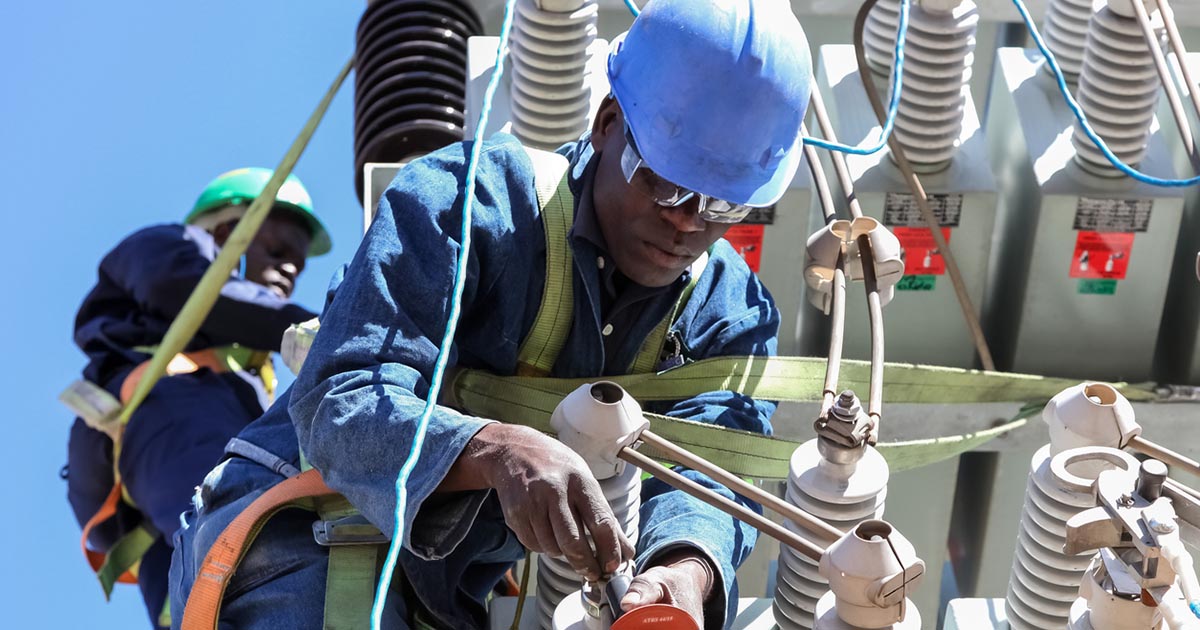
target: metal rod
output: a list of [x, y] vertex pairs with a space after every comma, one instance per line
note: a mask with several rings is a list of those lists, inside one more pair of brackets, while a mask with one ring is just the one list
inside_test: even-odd
[[623, 460], [634, 465], [670, 485], [754, 527], [763, 533], [815, 561], [819, 561], [824, 552], [823, 548], [812, 542], [805, 539], [745, 507], [717, 494], [630, 448], [626, 447], [621, 450], [619, 457]]
[[1157, 2], [1172, 49], [1176, 56], [1184, 81], [1188, 88], [1190, 99], [1197, 116], [1200, 117], [1200, 85], [1192, 77], [1187, 61], [1187, 51], [1185, 47], [1175, 19], [1173, 10], [1167, 0], [1157, 0]]
[[642, 432], [640, 439], [648, 445], [660, 451], [669, 459], [706, 475], [728, 487], [736, 493], [760, 503], [777, 513], [793, 521], [796, 525], [809, 531], [828, 542], [836, 541], [843, 536], [843, 532], [822, 520], [747, 482], [712, 463], [646, 430]]
[[[984, 369], [990, 371], [997, 370], [977, 313], [974, 307], [955, 257], [940, 229], [940, 224], [933, 212], [922, 184], [912, 167], [898, 139], [894, 134], [888, 138], [888, 144], [892, 157], [913, 194], [914, 199], [944, 261], [965, 320]], [[863, 34], [867, 15], [878, 0], [867, 0], [860, 9], [854, 24], [854, 44], [858, 69], [867, 96], [880, 123], [884, 121], [886, 113], [867, 64], [863, 42]]]
[[[868, 305], [871, 340], [871, 358], [868, 414], [874, 417], [877, 433], [882, 410], [882, 378], [884, 366], [884, 336], [882, 310], [874, 269], [873, 251], [868, 236], [864, 234], [857, 239], [861, 265], [864, 272], [864, 284]], [[863, 214], [855, 193], [852, 178], [844, 155], [839, 152], [830, 152], [839, 182], [847, 199], [851, 214], [855, 218], [861, 218]], [[836, 135], [819, 91], [814, 89], [811, 96], [812, 105], [822, 133], [828, 141], [836, 141]], [[935, 231], [940, 235], [940, 229]]]
[[846, 282], [844, 267], [844, 257], [839, 254], [835, 268], [832, 290], [831, 319], [831, 329], [822, 402], [819, 417], [824, 419], [832, 407], [838, 394], [838, 382], [840, 374], [840, 367], [843, 350], [845, 319], [845, 304]]
[[[1137, 21], [1142, 31], [1168, 101], [1186, 152], [1194, 169], [1200, 171], [1200, 157], [1197, 153], [1188, 118], [1172, 74], [1160, 47], [1158, 35], [1142, 0], [1132, 0], [1132, 4]], [[1181, 66], [1186, 66], [1187, 59], [1182, 57], [1178, 59]], [[1189, 92], [1196, 91], [1189, 86]]]
[[1130, 440], [1128, 447], [1140, 453], [1162, 461], [1168, 465], [1178, 467], [1193, 475], [1200, 475], [1200, 463], [1181, 454], [1177, 453], [1139, 436], [1136, 436]]

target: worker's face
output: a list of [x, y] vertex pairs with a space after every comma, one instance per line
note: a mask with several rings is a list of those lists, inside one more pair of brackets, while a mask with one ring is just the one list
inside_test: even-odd
[[[286, 210], [274, 210], [263, 223], [245, 253], [245, 279], [267, 287], [282, 298], [289, 298], [294, 291], [296, 280], [305, 267], [306, 254], [311, 240], [309, 229], [301, 218]], [[219, 245], [223, 245], [237, 222], [231, 222], [220, 226], [213, 232]]]
[[595, 174], [593, 198], [597, 219], [611, 255], [621, 272], [638, 284], [649, 287], [662, 287], [673, 282], [703, 253], [729, 229], [730, 225], [705, 221], [697, 213], [698, 197], [676, 207], [661, 206], [627, 182], [620, 167], [620, 157], [625, 145], [623, 116], [615, 100], [610, 98], [604, 102], [594, 120], [591, 141], [600, 161]]

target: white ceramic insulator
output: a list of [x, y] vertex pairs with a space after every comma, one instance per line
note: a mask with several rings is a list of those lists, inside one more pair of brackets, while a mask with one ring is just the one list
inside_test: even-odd
[[[910, 7], [903, 86], [894, 129], [894, 134], [917, 172], [936, 172], [944, 169], [957, 150], [971, 74], [979, 17], [978, 7], [973, 0], [950, 1], [946, 2], [914, 4]], [[864, 36], [869, 64], [881, 79], [891, 73], [893, 62], [893, 50], [899, 15], [899, 1], [881, 0], [869, 15]], [[881, 82], [879, 86], [882, 94], [888, 94], [888, 86]]]
[[1034, 454], [1024, 502], [1012, 572], [1006, 597], [1006, 611], [1011, 630], [1040, 630], [1066, 627], [1072, 606], [1077, 598], [1081, 581], [1096, 553], [1092, 551], [1069, 556], [1062, 551], [1066, 541], [1066, 521], [1079, 512], [1097, 506], [1091, 485], [1102, 470], [1120, 469], [1126, 471], [1134, 483], [1139, 467], [1137, 460], [1123, 451], [1104, 447], [1086, 447], [1070, 449], [1052, 457], [1047, 444]]
[[[1051, 0], [1048, 5], [1041, 32], [1049, 49], [1054, 55], [1067, 81], [1073, 85], [1077, 82], [1083, 63], [1089, 21], [1093, 13], [1103, 4], [1105, 0]], [[1042, 67], [1046, 72], [1050, 72], [1048, 64]]]
[[[868, 64], [875, 73], [886, 78], [891, 72], [896, 35], [899, 22], [900, 0], [879, 0], [868, 14], [864, 27], [864, 44]], [[911, 22], [911, 6], [910, 8], [910, 24]]]
[[[889, 474], [886, 460], [872, 447], [868, 446], [859, 461], [854, 464], [835, 464], [824, 457], [818, 450], [818, 439], [813, 439], [803, 444], [794, 452], [790, 461], [790, 476], [785, 498], [790, 503], [846, 532], [865, 520], [882, 518]], [[773, 615], [780, 630], [813, 629], [818, 602], [829, 590], [828, 581], [819, 574], [817, 563], [781, 544], [777, 568]], [[785, 518], [784, 526], [806, 538], [812, 536]]]
[[920, 630], [922, 626], [922, 620], [918, 609], [909, 598], [905, 598], [905, 617], [903, 621], [880, 627], [873, 627], [869, 629], [848, 623], [840, 618], [836, 612], [836, 597], [831, 590], [821, 598], [817, 605], [817, 615], [813, 630]]
[[[1135, 17], [1123, 15], [1107, 5], [1095, 13], [1089, 25], [1086, 47], [1076, 97], [1093, 128], [1118, 158], [1130, 166], [1140, 163], [1145, 154], [1149, 133], [1155, 114], [1160, 84], [1151, 53]], [[1100, 176], [1119, 177], [1124, 175], [1111, 165], [1077, 123], [1072, 138], [1077, 162], [1088, 171]], [[1161, 26], [1156, 11], [1150, 15]], [[1156, 29], [1160, 36], [1157, 45], [1161, 46], [1161, 30]]]
[[[1159, 606], [1147, 606], [1139, 599], [1129, 599], [1115, 595], [1103, 587], [1107, 575], [1101, 560], [1096, 557], [1082, 579], [1079, 596], [1071, 606], [1067, 630], [1161, 630], [1163, 626], [1163, 616]], [[1168, 597], [1178, 597], [1178, 589], [1174, 587], [1168, 593]]]
[[513, 132], [524, 144], [538, 148], [552, 150], [564, 143], [578, 139], [586, 128], [590, 106], [590, 91], [585, 75], [589, 48], [597, 37], [598, 1], [591, 0], [518, 0], [510, 42], [512, 65], [511, 111]]
[[[554, 630], [554, 611], [567, 595], [580, 590], [583, 584], [582, 579], [564, 558], [538, 555], [538, 573], [537, 596], [540, 627], [544, 630]], [[639, 516], [641, 483], [640, 469], [632, 465], [627, 465], [621, 474], [598, 482], [625, 534], [632, 543], [636, 543], [639, 530]]]

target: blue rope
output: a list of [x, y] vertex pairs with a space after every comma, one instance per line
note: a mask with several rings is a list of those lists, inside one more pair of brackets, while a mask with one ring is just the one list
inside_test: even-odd
[[854, 147], [809, 136], [804, 137], [804, 143], [817, 147], [855, 155], [868, 155], [878, 152], [885, 146], [893, 130], [902, 91], [905, 43], [909, 20], [910, 0], [901, 0], [899, 20], [895, 41], [893, 73], [889, 104], [884, 124], [877, 144], [868, 148]]
[[404, 524], [407, 499], [406, 485], [410, 474], [417, 464], [430, 419], [438, 399], [450, 351], [456, 332], [467, 273], [468, 259], [471, 244], [472, 208], [474, 199], [477, 165], [494, 94], [499, 84], [508, 50], [507, 46], [512, 22], [513, 10], [516, 0], [507, 0], [497, 48], [497, 61], [482, 102], [479, 120], [474, 133], [465, 181], [465, 196], [462, 209], [461, 247], [457, 260], [451, 306], [422, 415], [416, 430], [410, 451], [395, 484], [397, 496], [394, 529], [386, 560], [378, 584], [372, 609], [371, 630], [379, 630], [384, 606], [404, 539]]
[[1189, 601], [1188, 605], [1193, 614], [1198, 618], [1200, 618], [1200, 601]]
[[1152, 185], [1164, 187], [1185, 187], [1200, 183], [1200, 175], [1187, 179], [1164, 179], [1145, 174], [1125, 164], [1109, 148], [1102, 138], [1094, 131], [1081, 108], [1070, 92], [1063, 74], [1053, 54], [1047, 47], [1022, 0], [1012, 0], [1042, 55], [1053, 72], [1060, 92], [1086, 135], [1091, 139], [1113, 166], [1133, 179]]
[[640, 11], [634, 1], [635, 0], [625, 0], [625, 4], [629, 9], [632, 14], [635, 18], [640, 14]]

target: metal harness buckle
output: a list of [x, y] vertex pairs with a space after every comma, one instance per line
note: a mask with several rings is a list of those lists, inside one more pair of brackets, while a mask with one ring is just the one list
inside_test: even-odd
[[381, 544], [389, 542], [387, 537], [361, 514], [352, 514], [339, 519], [314, 521], [312, 528], [315, 541], [322, 546]]

